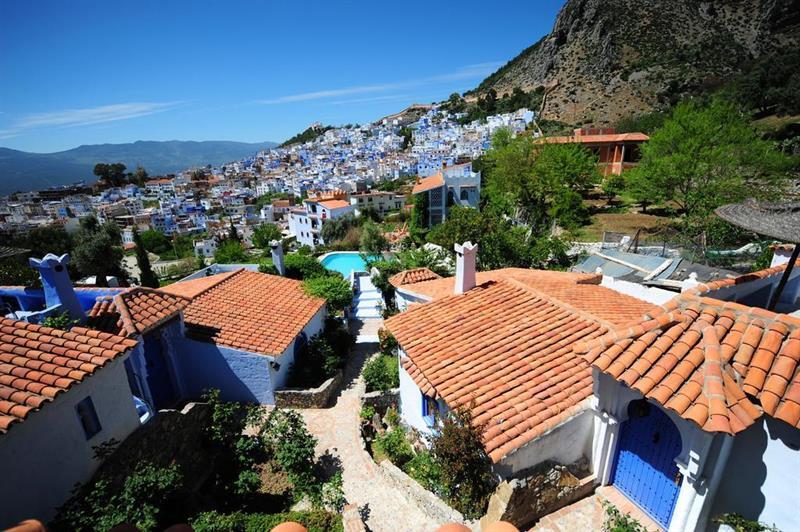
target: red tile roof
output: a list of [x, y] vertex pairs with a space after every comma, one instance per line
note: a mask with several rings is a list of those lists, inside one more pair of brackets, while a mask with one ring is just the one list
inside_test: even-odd
[[412, 194], [416, 194], [428, 191], [437, 188], [444, 186], [445, 182], [441, 173], [439, 173], [432, 176], [426, 177], [421, 179], [417, 181], [412, 190]]
[[394, 275], [389, 278], [389, 283], [396, 287], [419, 282], [437, 279], [441, 278], [441, 276], [427, 268], [422, 267], [402, 271]]
[[649, 136], [643, 133], [626, 133], [622, 134], [609, 134], [587, 135], [556, 136], [554, 137], [543, 137], [537, 140], [548, 143], [582, 143], [586, 144], [605, 143], [630, 142], [644, 142], [649, 140]]
[[[281, 355], [302, 331], [308, 323], [325, 305], [325, 299], [309, 296], [304, 292], [301, 282], [287, 278], [242, 270], [238, 270], [229, 274], [194, 297], [184, 312], [187, 336], [203, 341], [208, 341], [224, 346], [274, 356]], [[171, 288], [184, 283], [176, 283], [165, 288]]]
[[[734, 278], [727, 278], [714, 281], [706, 284], [701, 283], [683, 293], [690, 295], [714, 295], [709, 293], [722, 289], [775, 276], [782, 275], [786, 269], [789, 261], [785, 263], [772, 267], [741, 275]], [[800, 259], [795, 263], [795, 267], [800, 267]]]
[[137, 345], [135, 340], [81, 327], [73, 327], [70, 332], [0, 317], [0, 433], [4, 433], [15, 423], [23, 421], [31, 413], [42, 407], [62, 392], [91, 375], [99, 368]]
[[[610, 323], [578, 308], [580, 301], [567, 303], [510, 276], [486, 282], [461, 295], [451, 295], [410, 309], [386, 321], [386, 326], [397, 339], [408, 358], [404, 360], [404, 368], [425, 394], [444, 399], [451, 409], [472, 405], [476, 423], [487, 423], [484, 442], [488, 455], [495, 462], [583, 409], [582, 402], [592, 394], [592, 377], [588, 364], [573, 353], [573, 343], [602, 336], [614, 327]], [[563, 295], [572, 295], [564, 286], [571, 284], [583, 298], [605, 299], [604, 305], [621, 310], [621, 315], [629, 315], [628, 307], [638, 309], [640, 315], [657, 307], [593, 284], [577, 284], [587, 276], [557, 272], [536, 272], [538, 280], [549, 279], [549, 287], [561, 275]]]
[[710, 432], [736, 434], [749, 426], [764, 413], [800, 429], [800, 319], [734, 303], [685, 294], [667, 304], [651, 318], [631, 328], [617, 330], [599, 340], [575, 347], [598, 369]]
[[112, 297], [108, 296], [98, 298], [88, 316], [88, 323], [94, 328], [122, 336], [131, 336], [145, 333], [178, 315], [189, 303], [189, 298], [160, 292], [155, 290], [140, 287], [128, 290]]
[[236, 270], [185, 281], [175, 283], [159, 288], [158, 290], [165, 293], [192, 298], [196, 297], [211, 288], [237, 273], [238, 270]]
[[333, 199], [331, 200], [320, 201], [319, 204], [325, 208], [330, 210], [348, 207], [350, 207], [350, 203], [343, 200]]
[[[552, 271], [517, 268], [507, 268], [476, 273], [476, 284], [507, 279], [516, 280], [547, 295], [558, 299], [562, 302], [591, 313], [597, 318], [616, 324], [627, 323], [640, 317], [654, 308], [653, 305], [631, 297], [625, 297], [623, 305], [619, 293], [610, 289], [598, 286], [602, 280], [602, 274]], [[454, 294], [455, 277], [448, 277], [404, 285], [400, 288], [405, 292], [431, 300], [439, 299]]]

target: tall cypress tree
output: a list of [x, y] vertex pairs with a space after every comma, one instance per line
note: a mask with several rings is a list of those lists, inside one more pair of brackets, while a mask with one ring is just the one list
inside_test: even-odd
[[144, 247], [140, 236], [137, 230], [134, 227], [133, 234], [133, 241], [136, 246], [136, 256], [137, 262], [140, 272], [140, 284], [143, 286], [153, 288], [158, 288], [160, 284], [156, 275], [152, 270], [147, 251]]

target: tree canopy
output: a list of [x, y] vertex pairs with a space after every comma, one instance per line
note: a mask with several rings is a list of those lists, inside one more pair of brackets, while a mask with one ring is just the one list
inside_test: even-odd
[[276, 224], [269, 223], [265, 223], [260, 225], [254, 230], [252, 238], [253, 245], [257, 247], [265, 250], [270, 248], [270, 242], [274, 240], [280, 241], [283, 237], [279, 228]]
[[695, 229], [705, 228], [714, 209], [724, 204], [741, 201], [747, 198], [768, 199], [779, 197], [785, 188], [789, 169], [797, 162], [775, 149], [770, 141], [762, 139], [749, 123], [749, 117], [741, 113], [732, 102], [715, 97], [705, 107], [690, 100], [677, 105], [661, 127], [652, 134], [650, 141], [642, 146], [642, 157], [639, 165], [626, 174], [628, 192], [636, 200], [645, 204], [651, 203], [674, 204], [684, 217], [684, 223]]
[[360, 250], [370, 255], [379, 255], [384, 251], [389, 249], [389, 244], [380, 227], [371, 220], [367, 220], [361, 227], [360, 246]]
[[101, 286], [107, 286], [107, 276], [116, 276], [124, 282], [127, 276], [122, 266], [123, 252], [121, 246], [121, 237], [119, 229], [113, 222], [100, 223], [95, 217], [91, 216], [80, 219], [80, 226], [75, 238], [75, 245], [72, 257], [72, 264], [82, 276], [96, 276], [96, 285]]
[[133, 231], [133, 241], [136, 246], [136, 258], [140, 273], [140, 284], [145, 287], [158, 288], [160, 285], [158, 278], [152, 270], [147, 251], [144, 246], [140, 235], [135, 228]]

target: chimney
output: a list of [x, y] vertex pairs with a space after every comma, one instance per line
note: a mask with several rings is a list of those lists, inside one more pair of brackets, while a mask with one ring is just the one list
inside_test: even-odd
[[78, 299], [69, 277], [67, 266], [69, 259], [69, 255], [65, 254], [59, 257], [50, 252], [41, 259], [29, 258], [29, 265], [38, 271], [42, 282], [47, 308], [61, 305], [71, 318], [82, 321], [86, 318], [83, 309]]
[[285, 276], [284, 255], [281, 241], [276, 240], [272, 240], [270, 243], [271, 252], [273, 263], [278, 272], [279, 276]]
[[454, 248], [457, 256], [456, 261], [455, 293], [458, 294], [466, 292], [473, 288], [476, 284], [476, 263], [477, 245], [467, 241], [463, 245], [455, 244]]

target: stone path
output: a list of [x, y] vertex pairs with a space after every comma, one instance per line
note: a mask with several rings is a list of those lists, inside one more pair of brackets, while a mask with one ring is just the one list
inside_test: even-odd
[[[348, 503], [357, 505], [364, 521], [370, 530], [377, 532], [386, 531], [433, 531], [441, 524], [430, 521], [419, 508], [409, 503], [405, 496], [388, 484], [380, 474], [374, 461], [362, 446], [359, 426], [360, 394], [365, 388], [359, 375], [365, 361], [379, 349], [377, 343], [362, 341], [356, 345], [345, 372], [343, 388], [333, 407], [325, 409], [301, 409], [309, 430], [318, 438], [317, 452], [321, 456], [328, 454], [339, 463], [343, 472], [343, 486]], [[355, 322], [356, 331], [364, 340], [376, 334], [382, 319]]]
[[592, 495], [543, 517], [531, 530], [537, 532], [601, 532], [604, 520], [604, 512], [598, 495]]

